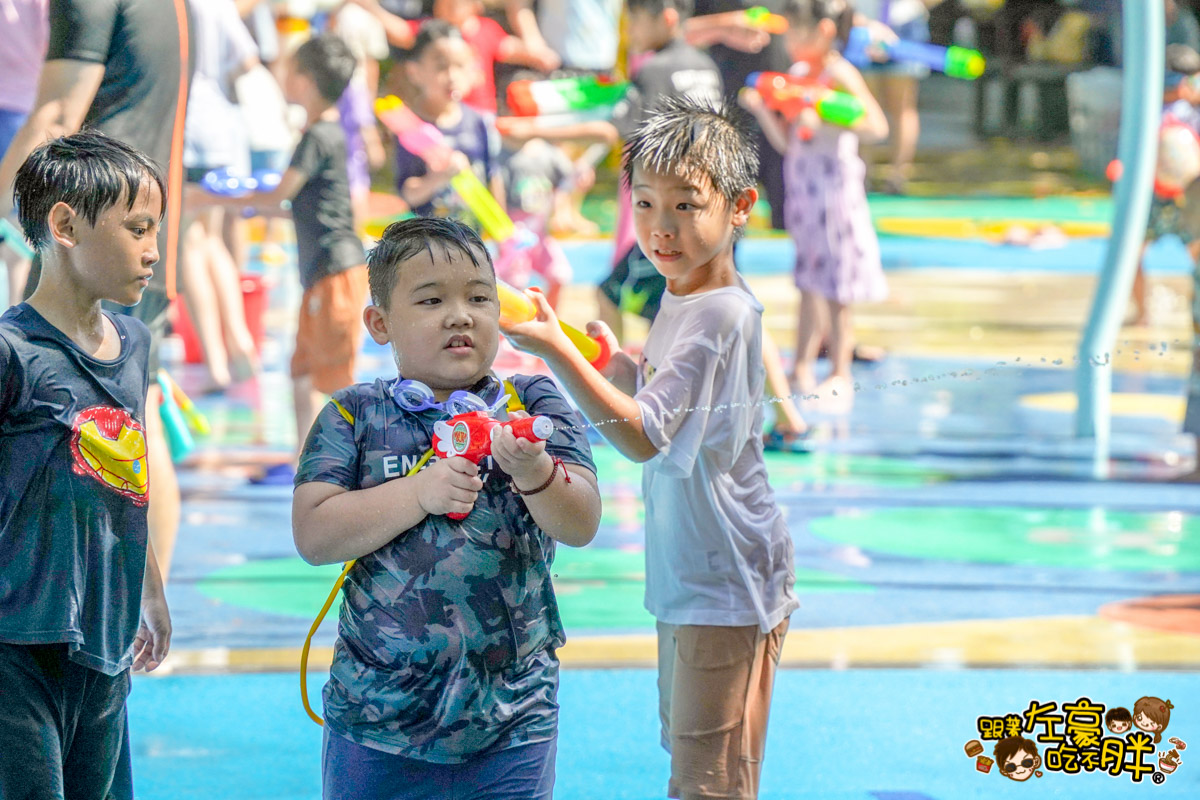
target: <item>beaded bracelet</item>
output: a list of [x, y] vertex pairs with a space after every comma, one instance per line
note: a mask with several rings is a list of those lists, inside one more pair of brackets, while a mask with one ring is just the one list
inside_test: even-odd
[[553, 467], [550, 475], [543, 484], [538, 487], [531, 490], [525, 491], [520, 490], [514, 483], [510, 481], [510, 485], [513, 492], [522, 496], [529, 496], [537, 494], [545, 490], [552, 484], [557, 473], [561, 466], [566, 483], [570, 484], [571, 480], [566, 467], [561, 458], [553, 458]]

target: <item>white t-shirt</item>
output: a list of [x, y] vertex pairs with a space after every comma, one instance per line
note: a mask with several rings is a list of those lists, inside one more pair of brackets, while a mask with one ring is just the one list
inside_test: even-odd
[[232, 77], [247, 59], [258, 56], [258, 48], [238, 13], [233, 0], [205, 0], [191, 5], [193, 24], [192, 42], [195, 55], [195, 69], [190, 88], [185, 130], [184, 164], [189, 167], [228, 167], [239, 173], [249, 173], [249, 147], [240, 111], [232, 99]]
[[883, 22], [891, 26], [903, 25], [916, 19], [928, 17], [928, 10], [923, 0], [855, 0], [855, 10], [869, 18]]
[[537, 5], [538, 27], [545, 41], [562, 59], [563, 67], [609, 71], [615, 68], [618, 53], [619, 21], [622, 4], [620, 0], [541, 0]]
[[646, 609], [659, 620], [671, 624], [734, 626], [758, 625], [763, 632], [770, 631], [799, 606], [794, 594], [793, 543], [768, 481], [762, 449], [764, 370], [761, 354], [761, 306], [739, 276], [739, 285], [683, 297], [666, 293], [643, 350], [635, 398], [641, 410], [644, 430], [661, 453], [643, 466], [646, 539]]

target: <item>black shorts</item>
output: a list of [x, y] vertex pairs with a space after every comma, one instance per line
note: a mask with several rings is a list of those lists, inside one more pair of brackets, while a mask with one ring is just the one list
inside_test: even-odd
[[635, 244], [625, 256], [618, 261], [610, 275], [599, 285], [600, 291], [623, 312], [636, 314], [652, 322], [659, 310], [666, 287], [666, 280], [657, 270], [649, 259], [645, 257], [639, 246]]
[[0, 797], [28, 800], [133, 800], [131, 762], [129, 757], [126, 703], [130, 687], [129, 670], [112, 677], [70, 661], [66, 644], [25, 645], [0, 643], [0, 770]]

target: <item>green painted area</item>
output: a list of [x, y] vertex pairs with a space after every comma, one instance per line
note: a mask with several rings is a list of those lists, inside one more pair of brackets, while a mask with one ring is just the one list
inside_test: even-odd
[[[949, 219], [966, 219], [988, 222], [1035, 219], [1058, 224], [1069, 222], [1111, 222], [1113, 209], [1111, 195], [1084, 196], [1058, 195], [1039, 198], [1024, 196], [1001, 197], [922, 197], [869, 194], [868, 199], [872, 219], [889, 218], [922, 219], [938, 218]], [[600, 225], [602, 233], [611, 233], [614, 229], [616, 213], [616, 197], [598, 189], [589, 194], [583, 205], [583, 215]], [[751, 227], [754, 235], [782, 235], [782, 232], [768, 232], [761, 229], [769, 226], [770, 212], [766, 199], [760, 199], [753, 212]]]
[[818, 449], [808, 453], [766, 452], [765, 460], [772, 486], [777, 489], [819, 488], [831, 485], [858, 486], [871, 486], [883, 488], [907, 488], [933, 484], [952, 480], [953, 476], [907, 460], [829, 452]]
[[[568, 630], [620, 630], [653, 628], [653, 619], [643, 607], [644, 583], [644, 554], [639, 550], [619, 550], [608, 548], [571, 548], [559, 546], [552, 574], [564, 624]], [[337, 565], [311, 567], [297, 557], [257, 561], [220, 569], [199, 582], [196, 588], [204, 595], [223, 604], [306, 619], [315, 617], [340, 571]], [[810, 570], [799, 570], [797, 574], [797, 593], [870, 591], [871, 587], [836, 575]], [[328, 616], [335, 617], [341, 602], [340, 593]]]
[[1094, 509], [1002, 508], [941, 507], [863, 511], [817, 519], [810, 523], [810, 530], [820, 538], [896, 555], [948, 561], [1135, 571], [1158, 570], [1176, 572], [1200, 570], [1200, 518], [1176, 512], [1139, 513]]
[[[913, 487], [952, 480], [951, 474], [931, 469], [908, 460], [828, 452], [816, 448], [813, 452], [798, 453], [766, 452], [765, 459], [772, 485], [776, 488], [795, 488], [799, 486], [851, 485], [866, 485], [884, 487]], [[640, 502], [641, 467], [622, 456], [613, 447], [603, 445], [592, 447], [598, 473], [603, 479], [601, 488], [606, 497], [619, 496], [631, 486], [636, 492], [635, 498]]]
[[1111, 222], [1113, 209], [1111, 196], [1086, 197], [1058, 196], [1044, 197], [928, 198], [882, 195], [873, 194], [868, 197], [872, 219], [887, 218], [910, 218], [917, 219], [940, 218], [1000, 221], [1011, 219], [1038, 219], [1049, 223], [1076, 222]]

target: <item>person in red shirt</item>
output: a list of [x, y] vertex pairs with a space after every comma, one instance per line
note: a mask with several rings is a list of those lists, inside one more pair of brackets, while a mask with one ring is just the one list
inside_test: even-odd
[[496, 20], [481, 16], [483, 5], [479, 0], [434, 0], [433, 16], [455, 25], [476, 55], [481, 77], [474, 87], [461, 101], [485, 114], [495, 115], [498, 111], [494, 71], [496, 61], [519, 64], [545, 71], [553, 69], [557, 63], [549, 60], [550, 53], [531, 50], [521, 38], [508, 34]]

